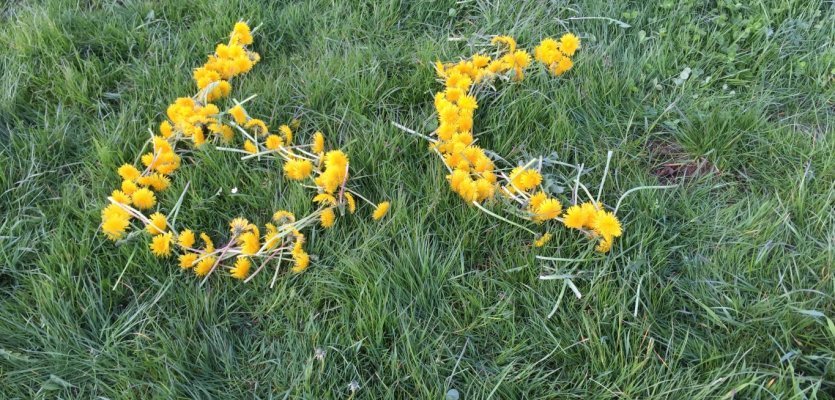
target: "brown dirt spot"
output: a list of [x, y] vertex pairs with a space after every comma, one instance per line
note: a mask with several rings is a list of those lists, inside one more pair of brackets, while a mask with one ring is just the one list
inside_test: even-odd
[[687, 153], [678, 143], [659, 140], [652, 140], [647, 145], [651, 161], [654, 166], [651, 171], [661, 182], [668, 183], [672, 183], [680, 181], [719, 173], [718, 168], [704, 157], [693, 157]]

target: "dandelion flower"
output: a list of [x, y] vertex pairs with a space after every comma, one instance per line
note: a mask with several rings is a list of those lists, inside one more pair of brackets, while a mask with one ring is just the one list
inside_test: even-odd
[[171, 242], [173, 238], [173, 233], [169, 232], [164, 234], [158, 235], [153, 237], [150, 246], [151, 251], [155, 256], [160, 257], [168, 257], [171, 253]]
[[231, 38], [230, 42], [237, 44], [246, 45], [252, 44], [253, 40], [249, 26], [243, 22], [239, 22], [234, 25], [233, 30], [231, 34]]
[[537, 247], [542, 247], [549, 242], [552, 238], [552, 234], [548, 232], [546, 232], [539, 238], [534, 242], [534, 246]]
[[601, 209], [596, 214], [591, 226], [595, 232], [604, 237], [619, 237], [622, 233], [622, 228], [620, 223], [616, 216], [612, 213]]
[[109, 239], [115, 241], [122, 238], [126, 230], [130, 223], [128, 217], [112, 217], [104, 220], [102, 224], [102, 230]]
[[295, 218], [294, 214], [288, 211], [284, 210], [278, 210], [273, 214], [272, 219], [277, 223], [281, 225], [294, 222]]
[[351, 193], [346, 191], [344, 194], [344, 197], [348, 206], [349, 213], [354, 214], [356, 210], [356, 203], [355, 199]]
[[291, 270], [295, 273], [300, 273], [306, 270], [310, 264], [310, 260], [309, 255], [305, 252], [301, 251], [293, 252], [294, 265]]
[[315, 203], [318, 203], [323, 205], [336, 206], [337, 200], [336, 202], [336, 198], [332, 195], [327, 193], [320, 193], [314, 197], [312, 201]]
[[194, 269], [196, 275], [201, 277], [206, 275], [212, 270], [214, 266], [216, 261], [216, 257], [212, 256], [208, 256], [197, 262], [197, 263]]
[[125, 180], [132, 181], [139, 177], [141, 173], [137, 168], [129, 164], [125, 164], [118, 168], [118, 174]]
[[167, 224], [167, 220], [165, 215], [158, 212], [151, 215], [149, 223], [146, 227], [147, 231], [152, 235], [156, 235], [163, 234], [166, 230]]
[[570, 33], [568, 33], [563, 35], [560, 39], [560, 50], [566, 55], [570, 57], [574, 55], [577, 49], [579, 49], [581, 44], [580, 39], [576, 36]]
[[264, 121], [259, 119], [255, 119], [253, 118], [245, 123], [245, 128], [250, 129], [254, 132], [256, 137], [260, 137], [268, 133], [268, 129]]
[[179, 233], [177, 240], [180, 247], [185, 248], [192, 248], [195, 242], [195, 235], [193, 231], [189, 229], [187, 229]]
[[124, 192], [120, 190], [114, 190], [111, 194], [111, 198], [115, 201], [121, 204], [130, 205], [132, 200], [131, 201], [131, 197]]
[[128, 180], [124, 180], [121, 185], [121, 189], [125, 194], [130, 196], [131, 195], [138, 189], [138, 187], [135, 182]]
[[180, 268], [184, 269], [188, 269], [192, 267], [195, 263], [199, 255], [195, 253], [188, 253], [179, 256], [179, 264]]
[[320, 216], [320, 220], [321, 226], [327, 229], [331, 228], [334, 225], [336, 216], [332, 208], [328, 208], [324, 210]]
[[390, 208], [390, 202], [386, 201], [378, 204], [377, 205], [374, 212], [373, 213], [372, 218], [375, 220], [379, 220], [383, 218], [388, 212]]
[[583, 225], [587, 228], [594, 228], [593, 224], [596, 217], [598, 211], [596, 205], [590, 202], [586, 202], [581, 205], [582, 213], [584, 220]]
[[582, 229], [584, 225], [585, 221], [585, 215], [580, 205], [574, 205], [569, 207], [563, 217], [564, 221], [563, 222], [566, 227], [574, 229]]
[[255, 143], [254, 143], [250, 140], [246, 140], [244, 144], [244, 150], [251, 154], [253, 154], [258, 153], [258, 149]]
[[543, 222], [547, 220], [555, 219], [560, 215], [562, 211], [562, 207], [561, 203], [556, 199], [550, 198], [543, 201], [535, 211], [535, 214], [533, 218], [534, 222]]
[[165, 138], [170, 138], [173, 134], [173, 130], [172, 125], [168, 122], [170, 121], [163, 121], [160, 125], [159, 127], [160, 135]]
[[604, 236], [598, 244], [595, 249], [599, 252], [603, 253], [607, 253], [611, 248], [613, 244], [613, 238]]
[[284, 164], [283, 168], [285, 175], [288, 179], [300, 181], [305, 179], [311, 175], [313, 168], [313, 164], [309, 160], [297, 158], [288, 161]]
[[200, 237], [203, 242], [204, 242], [205, 250], [206, 253], [210, 253], [214, 251], [216, 249], [212, 240], [205, 232], [201, 232]]
[[156, 203], [156, 197], [152, 191], [146, 188], [142, 188], [136, 190], [132, 195], [132, 201], [135, 207], [141, 210], [149, 209], [153, 207]]
[[457, 103], [458, 107], [463, 110], [473, 111], [478, 108], [477, 102], [474, 96], [466, 95], [460, 98]]
[[231, 276], [237, 279], [242, 280], [246, 278], [249, 274], [251, 267], [251, 263], [249, 259], [245, 257], [238, 257], [235, 262], [234, 267], [230, 270]]
[[318, 154], [324, 152], [325, 144], [325, 139], [323, 133], [317, 130], [313, 137], [312, 152]]
[[280, 133], [284, 136], [284, 140], [288, 145], [292, 143], [293, 137], [293, 133], [291, 128], [287, 125], [281, 125], [279, 128]]
[[241, 247], [241, 254], [246, 255], [255, 255], [260, 249], [261, 245], [259, 237], [257, 233], [251, 231], [241, 234], [238, 240]]
[[246, 122], [247, 118], [246, 112], [241, 105], [237, 105], [229, 110], [229, 113], [233, 118], [238, 125], [242, 125]]
[[103, 220], [107, 219], [116, 218], [130, 219], [131, 215], [124, 209], [120, 205], [116, 204], [110, 204], [103, 209], [101, 215]]
[[559, 76], [563, 74], [569, 70], [573, 67], [573, 62], [570, 58], [566, 57], [562, 57], [560, 60], [552, 64], [550, 70], [555, 76]]
[[272, 134], [266, 138], [265, 142], [265, 146], [270, 150], [276, 150], [282, 146], [283, 144], [282, 140], [278, 135]]
[[500, 35], [495, 37], [491, 40], [491, 44], [499, 46], [499, 45], [503, 45], [508, 48], [508, 52], [512, 53], [516, 51], [517, 43], [513, 37]]
[[531, 196], [529, 203], [529, 210], [531, 213], [535, 213], [535, 210], [539, 208], [542, 203], [543, 202], [548, 199], [548, 195], [542, 191], [540, 191]]
[[230, 221], [229, 225], [230, 227], [230, 232], [234, 235], [238, 235], [243, 232], [246, 231], [250, 224], [250, 222], [246, 219], [241, 217], [237, 217]]

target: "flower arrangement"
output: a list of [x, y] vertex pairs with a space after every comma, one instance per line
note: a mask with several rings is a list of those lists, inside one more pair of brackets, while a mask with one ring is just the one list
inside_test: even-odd
[[[274, 284], [282, 261], [292, 262], [291, 270], [299, 274], [310, 266], [310, 256], [305, 249], [305, 237], [302, 230], [315, 224], [317, 220], [322, 227], [329, 228], [335, 224], [337, 211], [355, 213], [357, 197], [374, 206], [373, 219], [381, 220], [391, 207], [389, 201], [375, 204], [347, 186], [350, 171], [348, 155], [339, 149], [325, 151], [325, 138], [321, 132], [315, 132], [310, 145], [293, 145], [294, 128], [298, 128], [298, 121], [280, 126], [277, 133], [271, 133], [265, 121], [250, 116], [242, 106], [253, 97], [222, 111], [214, 102], [230, 96], [232, 78], [248, 72], [260, 61], [260, 55], [247, 47], [253, 43], [253, 30], [244, 22], [237, 22], [230, 34], [229, 42], [219, 44], [203, 66], [194, 70], [193, 75], [198, 91], [194, 96], [178, 98], [167, 109], [167, 119], [160, 124], [158, 134], [152, 134], [149, 143], [152, 150], [140, 157], [143, 168], [126, 163], [117, 169], [123, 183], [108, 196], [109, 203], [101, 212], [101, 230], [111, 241], [125, 240], [127, 236], [140, 235], [149, 237], [148, 248], [153, 255], [163, 258], [179, 253], [179, 267], [191, 270], [204, 281], [218, 269], [227, 269], [231, 277], [248, 282], [275, 260]], [[317, 210], [299, 219], [288, 210], [276, 210], [270, 222], [263, 225], [263, 229], [242, 217], [233, 218], [229, 224], [229, 236], [225, 244], [218, 247], [208, 233], [176, 228], [175, 221], [180, 201], [168, 216], [159, 211], [157, 194], [171, 186], [171, 177], [181, 165], [182, 144], [190, 142], [192, 146], [199, 147], [208, 142], [232, 143], [239, 134], [244, 138], [243, 149], [218, 148], [246, 153], [243, 159], [258, 157], [279, 158], [284, 161], [283, 170], [285, 178], [295, 181], [312, 180], [316, 193], [312, 201], [320, 206]]]
[[[435, 71], [444, 88], [434, 94], [434, 105], [439, 124], [430, 136], [421, 136], [430, 142], [430, 149], [441, 158], [448, 171], [446, 178], [452, 191], [458, 194], [464, 201], [501, 220], [524, 229], [537, 236], [533, 243], [536, 247], [542, 247], [551, 240], [553, 235], [548, 232], [540, 234], [484, 207], [483, 202], [500, 201], [509, 206], [510, 213], [530, 222], [540, 225], [548, 221], [556, 221], [568, 228], [577, 230], [598, 241], [597, 251], [608, 252], [615, 239], [623, 234], [620, 222], [613, 212], [607, 211], [598, 198], [591, 197], [586, 186], [576, 179], [574, 203], [565, 211], [562, 202], [543, 190], [542, 158], [530, 160], [519, 166], [501, 169], [496, 167], [494, 159], [504, 161], [501, 157], [477, 145], [473, 132], [473, 115], [479, 104], [477, 98], [481, 89], [500, 80], [522, 81], [532, 61], [531, 56], [526, 50], [518, 48], [516, 40], [509, 36], [494, 36], [490, 42], [497, 49], [489, 54], [478, 53], [454, 63], [435, 62]], [[534, 49], [534, 58], [548, 69], [550, 74], [558, 77], [573, 68], [572, 58], [581, 46], [580, 38], [568, 32], [558, 39], [546, 38]], [[576, 195], [579, 187], [588, 195], [588, 201], [578, 202]], [[416, 134], [413, 130], [394, 124], [407, 131]]]

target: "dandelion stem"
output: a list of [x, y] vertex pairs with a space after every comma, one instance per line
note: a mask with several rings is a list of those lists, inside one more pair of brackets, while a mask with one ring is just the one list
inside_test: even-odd
[[600, 184], [599, 189], [596, 200], [596, 203], [600, 203], [600, 199], [602, 195], [603, 188], [606, 181], [611, 159], [612, 159], [613, 151], [609, 150], [607, 153], [607, 159], [602, 179]]
[[407, 127], [393, 121], [392, 120], [392, 125], [408, 133], [415, 135], [433, 143], [437, 143], [438, 141], [437, 140], [425, 135], [419, 133]]
[[475, 201], [473, 201], [472, 204], [482, 211], [491, 216], [505, 222], [522, 229], [536, 236], [537, 233], [530, 229], [525, 227], [520, 224], [516, 223], [494, 213], [485, 208]]
[[634, 192], [639, 190], [650, 189], [666, 189], [675, 188], [679, 185], [668, 185], [666, 186], [641, 186], [633, 188], [623, 193], [617, 202], [614, 210], [614, 214], [617, 214], [617, 212], [623, 199], [628, 195]]

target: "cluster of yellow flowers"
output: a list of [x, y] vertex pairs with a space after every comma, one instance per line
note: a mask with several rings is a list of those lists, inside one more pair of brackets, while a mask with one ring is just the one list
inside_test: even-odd
[[[324, 152], [324, 135], [316, 132], [309, 152], [302, 146], [292, 146], [293, 134], [291, 126], [283, 125], [279, 128], [280, 135], [270, 134], [266, 122], [249, 116], [240, 102], [223, 112], [211, 102], [228, 96], [232, 89], [229, 79], [249, 71], [261, 56], [245, 47], [253, 42], [252, 32], [245, 22], [237, 22], [227, 44], [220, 44], [202, 67], [195, 69], [194, 78], [199, 90], [195, 96], [179, 98], [167, 108], [167, 119], [160, 124], [159, 134], [151, 137], [152, 151], [141, 156], [142, 170], [128, 163], [117, 169], [123, 183], [108, 198], [110, 204], [103, 208], [101, 229], [108, 238], [115, 241], [125, 238], [133, 223], [145, 228], [133, 231], [138, 235], [147, 232], [150, 236], [149, 250], [157, 257], [168, 257], [180, 250], [179, 264], [182, 269], [192, 269], [196, 275], [207, 278], [219, 267], [227, 268], [233, 278], [249, 281], [271, 261], [277, 261], [273, 283], [276, 279], [281, 261], [293, 261], [292, 272], [302, 272], [310, 265], [310, 256], [304, 249], [305, 237], [300, 230], [314, 224], [318, 218], [326, 229], [332, 226], [336, 217], [333, 209], [346, 206], [352, 214], [356, 208], [353, 192], [345, 188], [348, 172], [348, 157], [339, 150]], [[323, 206], [298, 220], [290, 211], [278, 210], [262, 230], [242, 217], [230, 221], [230, 238], [226, 244], [218, 248], [206, 232], [196, 233], [190, 229], [178, 231], [165, 214], [157, 211], [148, 215], [158, 204], [156, 194], [171, 186], [170, 176], [180, 167], [181, 159], [177, 152], [177, 144], [188, 139], [195, 146], [200, 146], [213, 137], [225, 142], [233, 141], [238, 130], [245, 138], [244, 147], [249, 154], [279, 154], [285, 158], [284, 173], [289, 180], [301, 180], [316, 175], [314, 180], [320, 193], [313, 200]], [[374, 220], [381, 219], [389, 209], [389, 202], [375, 205]], [[254, 260], [261, 260], [260, 266], [251, 273]], [[233, 258], [234, 262], [231, 266], [224, 263]], [[198, 236], [202, 245], [197, 247]]]
[[237, 105], [228, 112], [234, 117], [234, 124], [247, 138], [243, 145], [243, 150], [227, 149], [248, 154], [242, 159], [255, 158], [277, 159], [283, 162], [283, 172], [287, 179], [300, 182], [311, 181], [317, 192], [312, 201], [320, 206], [319, 220], [322, 227], [331, 228], [335, 223], [338, 210], [342, 215], [346, 210], [352, 215], [357, 209], [357, 197], [375, 208], [372, 216], [374, 220], [380, 220], [386, 215], [390, 207], [390, 202], [373, 203], [347, 185], [350, 172], [348, 155], [339, 149], [326, 151], [324, 134], [318, 130], [312, 136], [312, 142], [308, 144], [294, 144], [294, 128], [298, 128], [298, 124], [280, 126], [277, 134], [270, 134], [268, 128], [261, 120], [250, 118], [243, 106]]
[[[559, 200], [548, 195], [542, 188], [543, 178], [535, 160], [506, 172], [498, 169], [486, 150], [475, 144], [473, 133], [473, 114], [478, 107], [477, 94], [479, 88], [498, 79], [523, 80], [525, 70], [531, 65], [531, 57], [527, 51], [518, 48], [514, 38], [507, 36], [496, 36], [490, 42], [499, 48], [492, 54], [477, 54], [455, 63], [436, 62], [435, 70], [445, 88], [434, 95], [434, 103], [439, 123], [430, 147], [441, 157], [449, 172], [447, 179], [452, 190], [467, 202], [487, 211], [479, 204], [494, 198], [498, 195], [523, 209], [522, 218], [540, 224], [550, 220], [562, 222], [566, 227], [582, 230], [591, 236], [602, 238], [597, 250], [606, 252], [611, 248], [613, 238], [621, 235], [620, 223], [612, 213], [604, 211], [602, 205], [595, 201], [570, 207], [563, 215], [563, 205]], [[534, 55], [553, 75], [561, 75], [573, 67], [572, 57], [580, 47], [580, 39], [569, 33], [557, 40], [547, 37], [535, 48]], [[533, 243], [538, 247], [544, 246], [552, 237], [547, 231]]]

